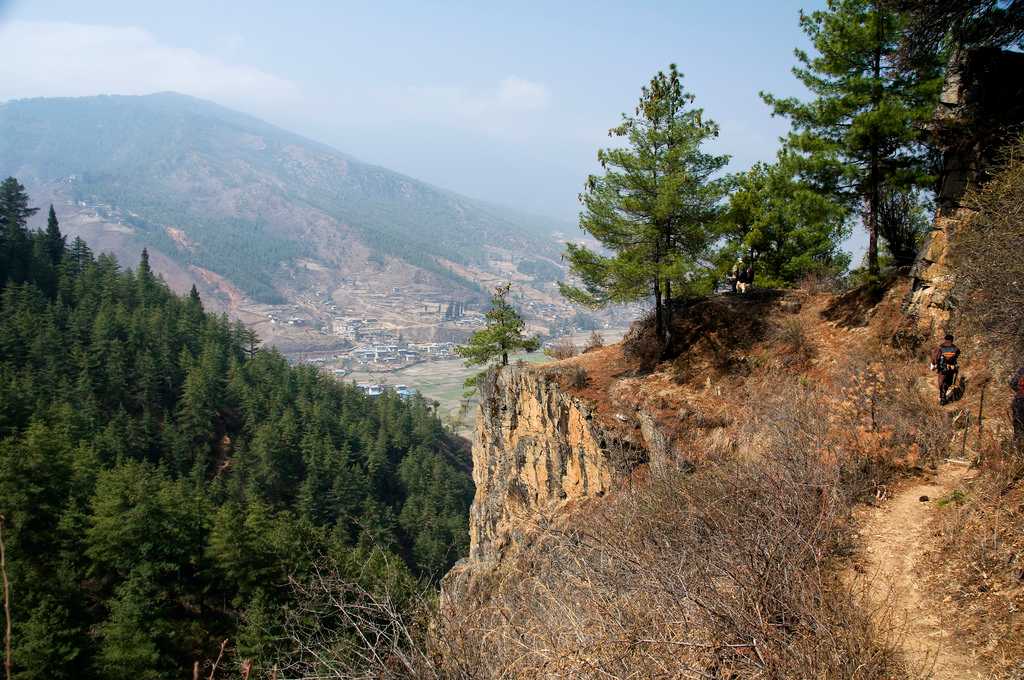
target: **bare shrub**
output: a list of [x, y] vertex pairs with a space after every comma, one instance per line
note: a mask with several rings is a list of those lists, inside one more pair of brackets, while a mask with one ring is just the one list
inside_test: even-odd
[[779, 332], [779, 340], [785, 349], [786, 355], [784, 364], [793, 365], [806, 363], [816, 355], [817, 349], [813, 342], [808, 335], [804, 322], [797, 318], [786, 319]]
[[582, 366], [573, 362], [572, 364], [550, 369], [546, 373], [547, 379], [556, 381], [563, 389], [584, 389], [589, 383], [590, 379], [587, 370]]
[[922, 391], [916, 367], [898, 359], [889, 360], [883, 356], [857, 359], [851, 359], [845, 383], [840, 386], [840, 401], [830, 408], [832, 427], [830, 438], [837, 450], [845, 453], [844, 484], [852, 496], [862, 498], [878, 494], [893, 477], [928, 466], [933, 467], [946, 456], [953, 432], [951, 424], [941, 409], [936, 406], [928, 389]]
[[654, 369], [661, 359], [664, 347], [655, 330], [653, 314], [649, 314], [634, 322], [624, 337], [622, 345], [624, 355], [628, 358], [636, 361], [641, 372], [648, 372]]
[[598, 349], [603, 348], [605, 344], [604, 338], [598, 331], [594, 330], [589, 337], [587, 342], [582, 352], [585, 353]]
[[584, 510], [586, 518], [566, 528], [547, 526], [500, 570], [488, 575], [434, 632], [458, 652], [445, 660], [468, 659], [469, 676], [484, 678], [508, 677], [889, 678], [905, 676], [895, 657], [893, 637], [875, 627], [859, 594], [834, 578], [833, 559], [850, 543], [846, 522], [851, 496], [844, 484], [846, 456], [835, 452], [827, 420], [820, 417], [820, 395], [806, 394], [795, 385], [785, 385], [763, 406], [772, 426], [744, 432], [748, 452], [703, 465], [692, 474], [668, 471]]
[[548, 348], [545, 349], [545, 354], [557, 360], [561, 360], [574, 357], [579, 353], [575, 344], [569, 338], [564, 338], [559, 340]]
[[803, 277], [797, 284], [798, 289], [814, 295], [825, 293], [839, 293], [846, 289], [846, 281], [834, 273], [824, 272], [810, 272]]
[[436, 679], [447, 678], [432, 658], [426, 629], [435, 608], [425, 589], [412, 595], [395, 593], [387, 583], [381, 583], [372, 591], [342, 575], [336, 566], [325, 560], [314, 565], [308, 575], [301, 579], [289, 579], [296, 604], [284, 611], [284, 652], [280, 658], [261, 660], [261, 667], [273, 670], [273, 677], [282, 680], [309, 678], [346, 680], [367, 679]]
[[[796, 379], [779, 378], [751, 396], [753, 415], [734, 424], [738, 451], [702, 462], [697, 468], [651, 470], [649, 480], [594, 503], [581, 505], [571, 523], [538, 515], [531, 536], [508, 553], [498, 569], [481, 566], [438, 607], [429, 597], [394, 597], [386, 588], [371, 594], [320, 568], [298, 584], [301, 605], [287, 612], [290, 653], [279, 665], [281, 678], [549, 678], [572, 677], [814, 678], [855, 677], [869, 680], [908, 677], [896, 657], [896, 635], [863, 592], [836, 577], [836, 559], [850, 550], [849, 509], [854, 498], [895, 471], [894, 462], [918, 436], [918, 460], [934, 455], [940, 436], [909, 429], [927, 427], [934, 414], [922, 404], [898, 405], [910, 397], [911, 377], [883, 364], [857, 365], [847, 391], [816, 390]], [[696, 412], [685, 417], [708, 427], [730, 427], [731, 421], [711, 422]], [[832, 417], [822, 418], [822, 404], [828, 399]]]
[[978, 335], [1005, 354], [1009, 351], [1011, 359], [1024, 357], [1024, 280], [1024, 260], [1021, 256], [1021, 245], [1024, 241], [1024, 136], [1004, 151], [997, 170], [989, 181], [965, 197], [965, 205], [976, 213], [958, 236], [957, 248], [960, 265], [957, 269], [956, 297], [960, 304], [960, 320]]

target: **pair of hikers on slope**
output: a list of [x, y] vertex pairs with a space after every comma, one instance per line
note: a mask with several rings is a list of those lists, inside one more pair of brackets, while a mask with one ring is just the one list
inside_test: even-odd
[[744, 265], [742, 261], [738, 261], [733, 267], [729, 274], [728, 279], [730, 286], [732, 292], [746, 293], [752, 286], [754, 279], [754, 273], [753, 264]]
[[[936, 371], [940, 405], [944, 405], [948, 402], [947, 393], [954, 383], [958, 373], [958, 361], [960, 354], [960, 349], [954, 344], [952, 335], [946, 334], [943, 343], [933, 350], [931, 357], [931, 368]], [[1013, 425], [1014, 441], [1017, 446], [1024, 445], [1024, 366], [1021, 366], [1009, 380], [1009, 386], [1013, 393], [1011, 405], [1011, 418]]]

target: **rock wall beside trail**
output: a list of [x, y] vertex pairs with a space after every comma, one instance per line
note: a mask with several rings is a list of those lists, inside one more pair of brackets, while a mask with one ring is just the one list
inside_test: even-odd
[[933, 125], [934, 142], [942, 151], [942, 167], [937, 198], [936, 218], [914, 265], [912, 288], [906, 302], [906, 313], [916, 319], [922, 331], [935, 332], [947, 324], [952, 306], [955, 282], [957, 233], [973, 213], [963, 205], [963, 199], [969, 190], [984, 181], [1001, 147], [1019, 133], [1024, 122], [1024, 55], [995, 49], [976, 49], [968, 52], [950, 66]]
[[576, 501], [602, 496], [614, 488], [639, 460], [634, 456], [627, 461], [619, 444], [602, 428], [589, 404], [561, 390], [551, 371], [527, 366], [510, 366], [491, 374], [481, 385], [472, 455], [476, 493], [470, 513], [470, 564], [495, 564], [533, 529], [554, 517], [562, 508]]

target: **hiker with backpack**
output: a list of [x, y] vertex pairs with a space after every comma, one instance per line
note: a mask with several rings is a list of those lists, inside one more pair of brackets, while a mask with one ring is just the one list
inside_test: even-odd
[[727, 281], [731, 293], [735, 294], [737, 290], [739, 275], [741, 268], [741, 262], [737, 261], [733, 266], [727, 276]]
[[739, 270], [737, 278], [738, 284], [738, 289], [740, 293], [747, 293], [752, 286], [754, 278], [754, 272], [752, 263], [745, 266], [741, 266]]
[[931, 368], [938, 373], [937, 381], [939, 393], [939, 404], [944, 406], [947, 402], [947, 392], [954, 383], [958, 372], [958, 359], [960, 355], [960, 349], [953, 343], [954, 337], [950, 334], [946, 334], [943, 343], [932, 352]]
[[1013, 440], [1015, 445], [1020, 446], [1024, 446], [1024, 366], [1021, 366], [1011, 378], [1009, 384], [1010, 388], [1014, 391], [1014, 395], [1011, 405], [1011, 414], [1014, 435]]

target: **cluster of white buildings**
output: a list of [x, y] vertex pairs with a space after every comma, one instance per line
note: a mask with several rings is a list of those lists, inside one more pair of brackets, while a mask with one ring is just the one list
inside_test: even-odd
[[453, 342], [436, 342], [432, 343], [410, 343], [407, 347], [411, 350], [417, 351], [428, 357], [435, 358], [449, 358], [454, 356], [454, 351], [456, 344]]
[[367, 364], [389, 365], [393, 366], [418, 362], [423, 359], [430, 360], [447, 359], [455, 356], [454, 350], [456, 345], [452, 342], [436, 342], [432, 343], [410, 343], [406, 345], [400, 345], [392, 343], [359, 346], [351, 351], [350, 356], [357, 361]]
[[365, 395], [372, 397], [380, 396], [387, 392], [393, 392], [399, 397], [404, 400], [410, 398], [416, 394], [416, 390], [413, 389], [404, 384], [390, 385], [378, 383], [359, 383], [356, 385]]

